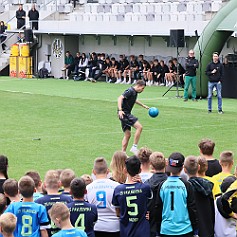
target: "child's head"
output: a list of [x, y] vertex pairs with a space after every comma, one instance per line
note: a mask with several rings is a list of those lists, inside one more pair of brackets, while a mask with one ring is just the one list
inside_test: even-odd
[[54, 204], [49, 211], [49, 215], [51, 219], [56, 225], [57, 227], [62, 228], [62, 224], [66, 221], [69, 221], [70, 215], [70, 213], [68, 207], [63, 203], [58, 202]]
[[69, 188], [70, 186], [71, 181], [75, 178], [75, 174], [73, 170], [71, 169], [65, 169], [61, 172], [60, 177], [60, 179], [61, 183], [64, 188]]
[[24, 198], [29, 198], [33, 197], [33, 194], [35, 190], [35, 184], [33, 179], [29, 176], [23, 176], [19, 181], [18, 186], [19, 192], [23, 197]]
[[141, 163], [137, 156], [132, 156], [128, 158], [125, 163], [127, 172], [131, 177], [133, 177], [140, 173], [141, 171]]
[[0, 193], [0, 215], [2, 215], [5, 210], [7, 206], [7, 200], [4, 194]]
[[142, 165], [145, 164], [149, 164], [149, 160], [150, 156], [152, 153], [152, 152], [149, 148], [145, 147], [141, 147], [143, 148], [139, 149], [139, 151], [137, 155], [137, 156], [139, 159]]
[[233, 164], [234, 164], [234, 160], [233, 153], [232, 151], [225, 151], [221, 153], [220, 156], [219, 162], [222, 167], [227, 167], [232, 168]]
[[105, 158], [101, 157], [99, 157], [95, 159], [94, 164], [93, 173], [96, 175], [107, 175], [108, 173], [108, 166], [106, 161]]
[[70, 191], [73, 197], [76, 198], [83, 198], [85, 193], [86, 193], [86, 185], [83, 179], [81, 178], [75, 178], [71, 181], [70, 186]]
[[124, 174], [125, 162], [127, 158], [127, 156], [125, 152], [120, 151], [116, 151], [113, 155], [110, 166], [112, 170], [112, 175], [114, 180], [120, 183], [124, 183], [126, 179], [126, 175]]
[[6, 156], [2, 155], [0, 155], [0, 173], [3, 174], [6, 179], [8, 179], [8, 173], [7, 175], [8, 165], [8, 158]]
[[45, 177], [44, 182], [46, 190], [49, 189], [55, 189], [55, 190], [59, 188], [60, 184], [59, 183], [59, 175], [57, 170], [49, 170], [48, 172], [47, 170]]
[[205, 174], [208, 168], [208, 164], [207, 160], [203, 157], [199, 156], [201, 157], [198, 157], [198, 162], [199, 166], [198, 175], [203, 176], [205, 176]]
[[190, 176], [196, 176], [198, 171], [199, 166], [198, 163], [198, 158], [194, 156], [189, 156], [185, 158], [184, 164], [185, 172]]
[[3, 236], [13, 236], [13, 233], [16, 227], [17, 219], [15, 215], [11, 213], [5, 213], [0, 216], [0, 232], [1, 232]]
[[201, 154], [209, 156], [212, 156], [214, 151], [215, 146], [215, 142], [210, 139], [203, 139], [199, 142], [198, 146], [200, 150]]
[[84, 181], [86, 185], [86, 186], [91, 183], [93, 182], [93, 181], [92, 177], [88, 174], [83, 174], [81, 177]]
[[150, 159], [150, 164], [151, 168], [155, 170], [156, 171], [162, 171], [164, 170], [166, 165], [166, 161], [164, 156], [163, 153], [159, 152], [153, 152], [150, 156], [149, 161]]
[[169, 157], [168, 160], [168, 162], [166, 167], [166, 171], [171, 173], [171, 175], [176, 176], [176, 175], [180, 175], [181, 170], [182, 171], [184, 163], [185, 158], [184, 157], [181, 153], [177, 152], [172, 153]]
[[35, 186], [37, 188], [41, 188], [42, 184], [42, 183], [39, 173], [36, 171], [29, 171], [24, 175], [29, 176], [34, 180]]
[[18, 184], [17, 180], [13, 179], [8, 179], [4, 182], [3, 187], [4, 194], [8, 197], [16, 197], [18, 193]]

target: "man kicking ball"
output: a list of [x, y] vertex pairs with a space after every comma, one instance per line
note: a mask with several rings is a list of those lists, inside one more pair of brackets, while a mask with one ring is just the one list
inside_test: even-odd
[[149, 109], [149, 107], [143, 104], [137, 100], [137, 94], [143, 92], [144, 89], [146, 85], [146, 82], [142, 80], [138, 80], [134, 86], [126, 90], [122, 95], [118, 97], [118, 115], [121, 122], [122, 129], [124, 133], [124, 137], [122, 141], [122, 151], [126, 152], [129, 140], [131, 136], [131, 127], [134, 127], [136, 130], [134, 137], [134, 142], [132, 148], [129, 150], [136, 155], [137, 155], [138, 151], [137, 145], [139, 141], [142, 130], [142, 126], [136, 117], [131, 114], [131, 112], [135, 103], [141, 106], [146, 109]]

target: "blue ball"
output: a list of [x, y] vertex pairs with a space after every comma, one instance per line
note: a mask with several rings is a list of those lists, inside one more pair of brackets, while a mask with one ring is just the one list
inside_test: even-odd
[[154, 118], [158, 116], [159, 114], [159, 110], [157, 108], [153, 107], [151, 107], [148, 112], [150, 116]]

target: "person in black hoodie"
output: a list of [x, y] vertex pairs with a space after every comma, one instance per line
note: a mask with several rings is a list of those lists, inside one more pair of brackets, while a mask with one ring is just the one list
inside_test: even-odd
[[206, 70], [206, 74], [208, 77], [208, 113], [211, 113], [212, 111], [212, 100], [213, 88], [215, 87], [217, 92], [218, 104], [218, 113], [221, 114], [223, 113], [222, 108], [222, 97], [221, 93], [222, 87], [222, 83], [224, 76], [224, 67], [222, 63], [220, 63], [219, 58], [219, 53], [215, 52], [212, 54], [213, 61], [208, 64]]
[[165, 169], [166, 163], [164, 155], [160, 152], [153, 152], [150, 156], [149, 161], [150, 159], [150, 164], [152, 172], [154, 173], [151, 178], [146, 181], [145, 183], [149, 185], [150, 185], [151, 188], [153, 193], [153, 199], [150, 199], [148, 202], [149, 219], [150, 225], [150, 237], [154, 237], [157, 236], [157, 224], [155, 220], [155, 216], [156, 214], [155, 209], [155, 205], [157, 193], [158, 186], [165, 180], [166, 180], [168, 176], [165, 172]]
[[17, 29], [22, 29], [20, 28], [24, 29], [25, 27], [25, 23], [26, 13], [23, 9], [23, 5], [21, 4], [20, 3], [19, 8], [16, 12], [17, 24]]
[[213, 194], [212, 193], [213, 183], [204, 178], [198, 177], [197, 176], [198, 171], [199, 167], [198, 162], [198, 158], [194, 156], [189, 156], [185, 159], [184, 164], [184, 169], [187, 174], [188, 174], [189, 178], [188, 182], [190, 183], [193, 189], [194, 193], [194, 197], [196, 204], [199, 223], [198, 225], [199, 233], [199, 237], [213, 237], [214, 235], [214, 230], [215, 214]]
[[185, 73], [185, 78], [184, 95], [184, 101], [188, 101], [188, 90], [191, 83], [192, 91], [192, 100], [195, 101], [196, 101], [196, 70], [199, 66], [198, 60], [194, 57], [194, 51], [190, 49], [188, 57], [186, 58], [185, 67], [186, 68]]

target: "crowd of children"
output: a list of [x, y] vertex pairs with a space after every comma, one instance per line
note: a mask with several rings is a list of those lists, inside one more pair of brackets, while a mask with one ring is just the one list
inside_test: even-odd
[[182, 77], [185, 71], [181, 64], [179, 64], [176, 58], [169, 61], [167, 66], [163, 60], [156, 59], [149, 61], [145, 60], [144, 55], [140, 55], [136, 57], [135, 55], [131, 55], [127, 57], [124, 55], [120, 55], [118, 61], [113, 57], [106, 56], [104, 53], [98, 54], [97, 55], [94, 51], [88, 58], [85, 53], [79, 54], [81, 53], [77, 52], [74, 58], [71, 53], [67, 50], [65, 57], [65, 62], [64, 66], [62, 70], [63, 74], [61, 78], [69, 79], [69, 77], [72, 73], [74, 80], [82, 80], [96, 82], [104, 74], [107, 78], [107, 82], [111, 83], [120, 84], [135, 84], [137, 80], [142, 79], [146, 81], [148, 86], [154, 85], [157, 86], [172, 86], [178, 79], [179, 85], [184, 84]]
[[229, 151], [222, 151], [219, 161], [213, 157], [215, 143], [209, 139], [203, 139], [199, 143], [200, 156], [185, 156], [178, 152], [174, 152], [166, 159], [162, 152], [153, 152], [146, 147], [140, 149], [138, 155], [129, 157], [124, 153], [120, 151], [115, 152], [110, 165], [111, 171], [105, 158], [99, 157], [94, 160], [92, 175], [85, 174], [78, 178], [72, 169], [56, 170], [47, 170], [43, 182], [38, 172], [34, 171], [27, 171], [19, 181], [7, 177], [8, 160], [6, 156], [0, 155], [0, 236], [8, 237], [19, 236], [46, 236], [60, 237], [64, 236], [77, 237], [142, 237], [146, 236], [155, 237], [168, 237], [174, 236], [191, 237], [195, 236], [206, 237], [236, 237], [237, 203], [237, 185], [236, 174], [231, 174], [234, 163], [233, 153]]

